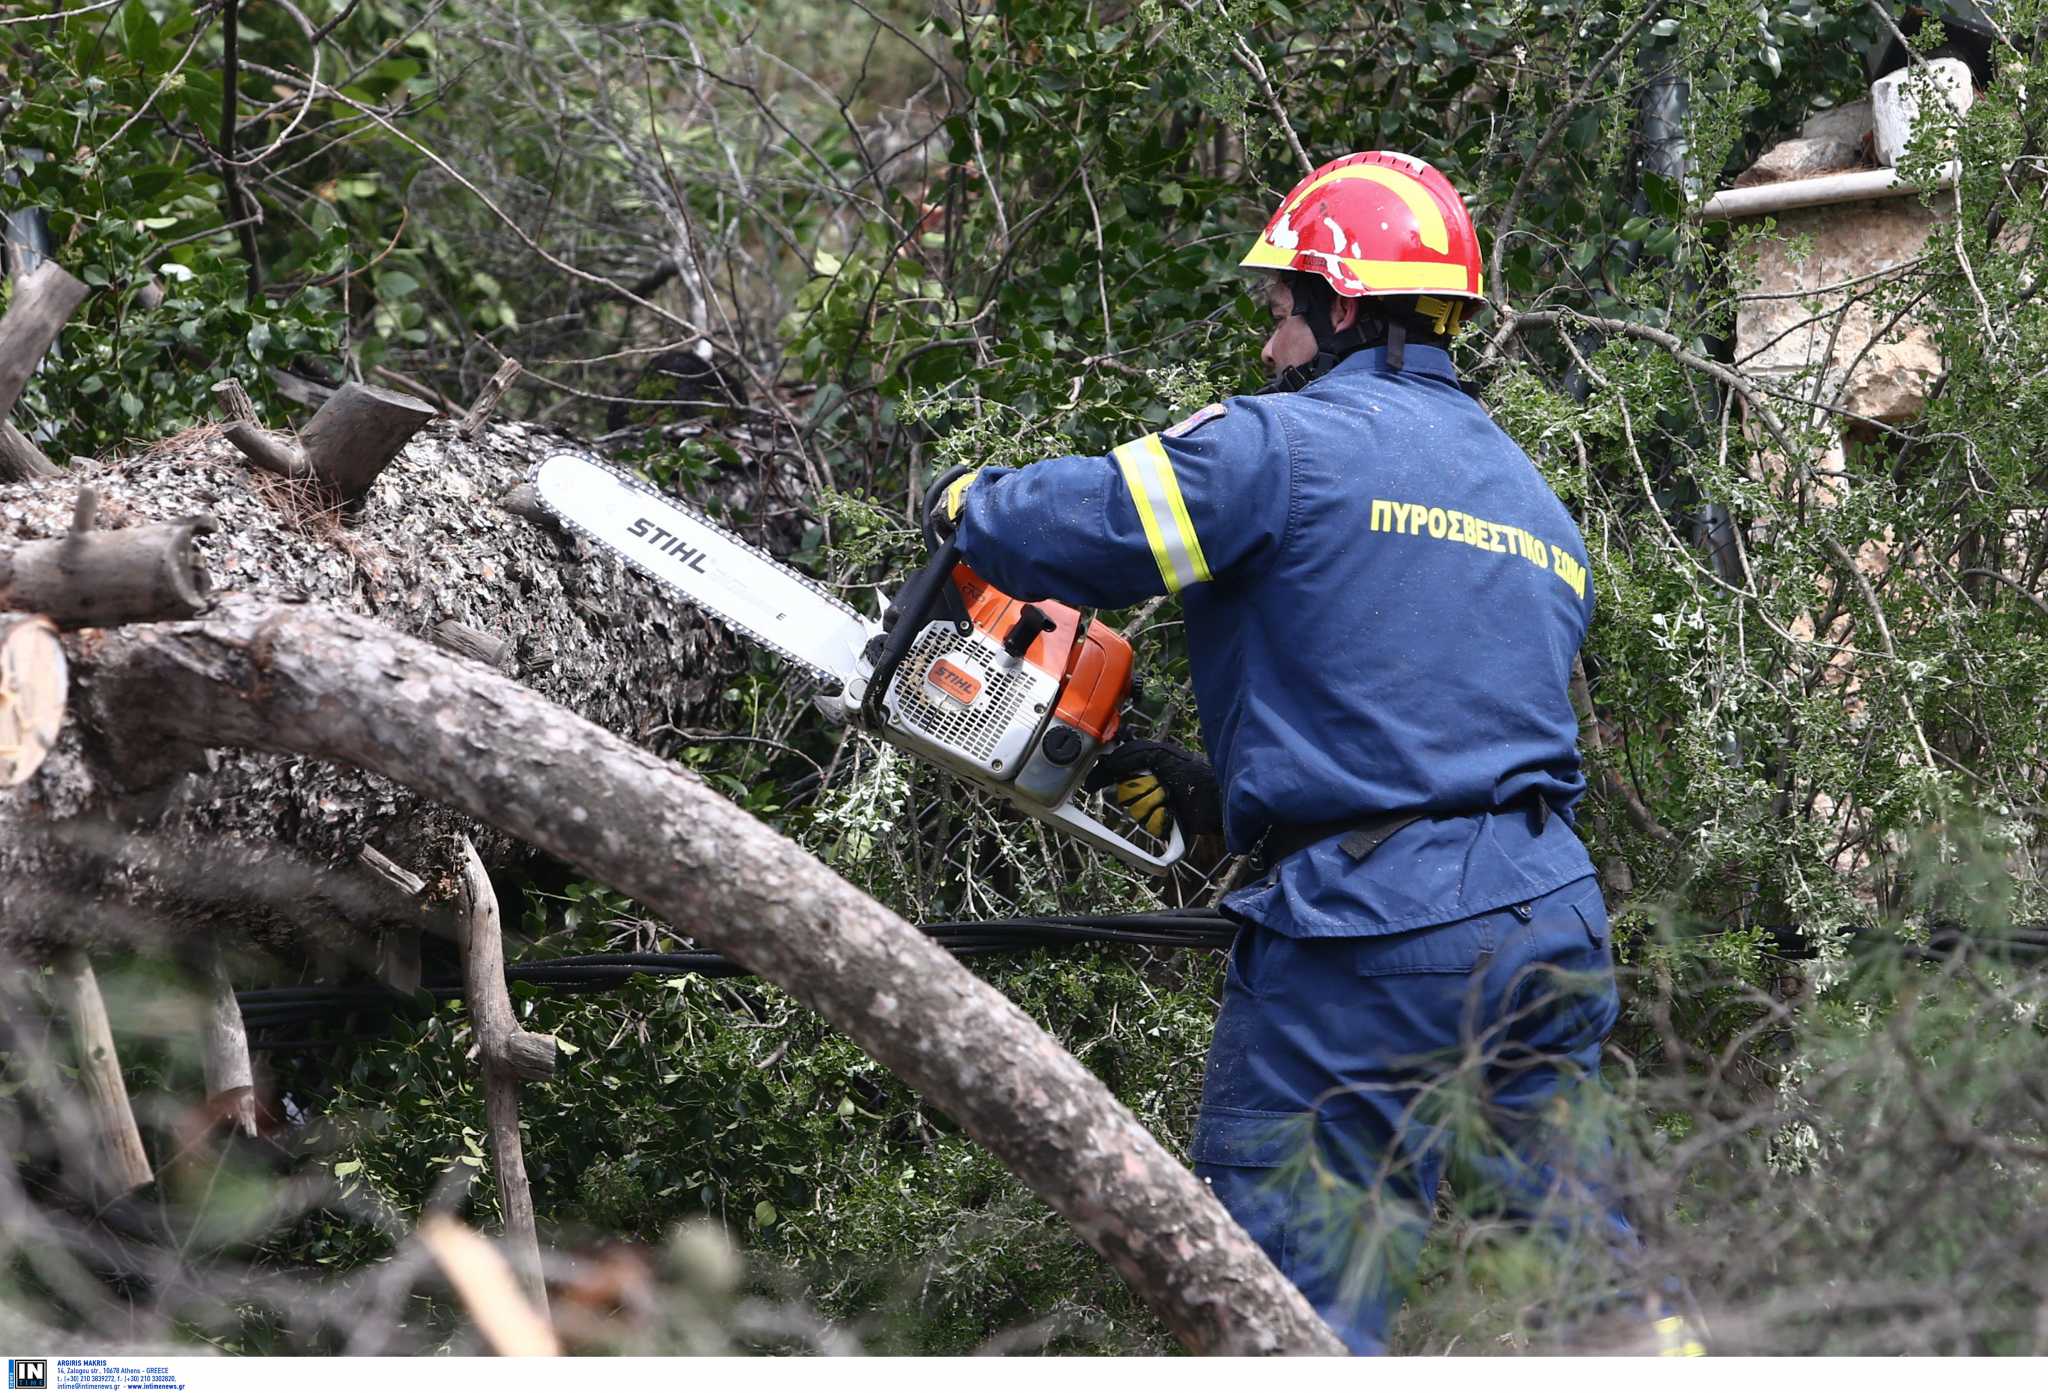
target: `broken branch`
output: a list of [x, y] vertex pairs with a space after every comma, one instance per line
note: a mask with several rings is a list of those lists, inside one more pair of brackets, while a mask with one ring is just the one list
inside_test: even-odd
[[82, 953], [72, 950], [62, 955], [54, 973], [69, 1014], [77, 1050], [79, 1071], [100, 1141], [103, 1176], [115, 1193], [126, 1193], [150, 1184], [155, 1178], [136, 1124], [117, 1054], [106, 1007], [91, 966]]
[[521, 368], [518, 360], [507, 358], [500, 366], [482, 390], [459, 427], [459, 434], [466, 439], [475, 439], [489, 420], [503, 396], [520, 374]]
[[[523, 1031], [517, 1027], [505, 981], [499, 906], [486, 870], [467, 836], [458, 838], [457, 868], [461, 883], [460, 905], [464, 922], [457, 928], [465, 979], [465, 995], [479, 1044], [480, 1062], [484, 1076], [487, 1119], [496, 1166], [505, 1230], [525, 1292], [545, 1317], [547, 1301], [535, 1219], [519, 1127], [518, 1079], [552, 1077], [557, 1050], [554, 1038]], [[545, 1061], [544, 1072], [524, 1072], [514, 1061], [515, 1041], [524, 1067], [532, 1070]]]

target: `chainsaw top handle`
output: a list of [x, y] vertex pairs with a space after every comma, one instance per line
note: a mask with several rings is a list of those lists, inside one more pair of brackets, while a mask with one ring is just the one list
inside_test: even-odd
[[932, 618], [953, 617], [964, 624], [967, 618], [950, 578], [961, 557], [956, 534], [938, 537], [932, 514], [948, 486], [973, 466], [960, 465], [939, 475], [924, 495], [920, 520], [930, 559], [906, 582], [884, 616], [884, 638], [869, 679], [862, 712], [871, 725], [881, 723], [880, 701], [922, 629]]

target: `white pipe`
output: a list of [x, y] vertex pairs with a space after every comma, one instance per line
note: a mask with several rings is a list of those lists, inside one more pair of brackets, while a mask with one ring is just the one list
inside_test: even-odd
[[[1898, 196], [1920, 191], [1923, 186], [1905, 182], [1893, 168], [1877, 168], [1719, 191], [1694, 213], [1695, 219], [1710, 220], [1754, 217], [1793, 209]], [[1952, 187], [1959, 173], [1958, 162], [1952, 161], [1942, 167], [1931, 187], [1937, 190]]]

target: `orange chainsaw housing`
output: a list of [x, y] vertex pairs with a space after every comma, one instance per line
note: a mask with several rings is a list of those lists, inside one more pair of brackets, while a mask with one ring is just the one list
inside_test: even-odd
[[[1052, 717], [1105, 744], [1119, 727], [1121, 710], [1131, 688], [1132, 649], [1117, 630], [1092, 622], [1082, 633], [1080, 611], [1052, 601], [1031, 602], [1053, 622], [1053, 627], [1040, 634], [1023, 653], [1023, 661], [1053, 676], [1062, 686]], [[961, 596], [971, 624], [1001, 642], [1019, 621], [1027, 603], [1005, 594], [960, 563], [951, 576]]]

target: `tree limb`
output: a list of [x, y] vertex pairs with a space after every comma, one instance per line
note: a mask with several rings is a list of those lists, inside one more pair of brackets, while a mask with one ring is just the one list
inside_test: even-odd
[[25, 386], [63, 326], [88, 293], [88, 288], [52, 261], [46, 261], [18, 280], [4, 318], [0, 318], [0, 420], [4, 420], [11, 412]]
[[233, 595], [203, 621], [111, 632], [87, 659], [101, 717], [155, 730], [159, 738], [309, 755], [375, 771], [469, 813], [574, 864], [797, 995], [953, 1117], [1077, 1228], [1191, 1350], [1208, 1353], [1341, 1353], [1341, 1344], [1209, 1194], [1094, 1077], [1013, 1004], [909, 925], [679, 768], [559, 709], [511, 680], [357, 617]]

